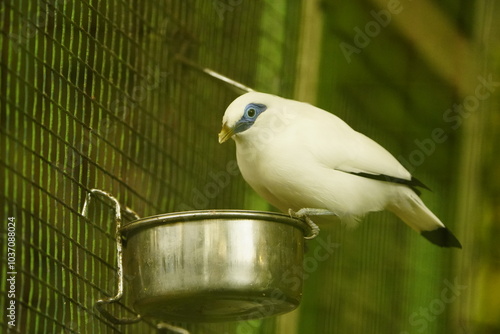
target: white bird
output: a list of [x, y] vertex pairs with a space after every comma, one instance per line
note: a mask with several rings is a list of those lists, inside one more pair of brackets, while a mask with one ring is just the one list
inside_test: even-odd
[[219, 137], [220, 144], [232, 137], [236, 143], [237, 162], [243, 177], [257, 193], [273, 205], [284, 212], [296, 211], [303, 216], [319, 214], [334, 214], [347, 224], [356, 221], [369, 212], [389, 210], [431, 242], [442, 247], [461, 247], [460, 242], [426, 206], [420, 198], [418, 187], [428, 188], [409, 173], [388, 151], [368, 137], [354, 130], [337, 116], [309, 104], [258, 92], [249, 92], [235, 99], [226, 110], [222, 121], [223, 125]]

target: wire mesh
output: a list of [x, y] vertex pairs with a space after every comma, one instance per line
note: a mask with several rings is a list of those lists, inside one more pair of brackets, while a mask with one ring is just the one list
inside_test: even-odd
[[[297, 30], [291, 24], [300, 13], [298, 6], [282, 2], [232, 1], [105, 1], [22, 0], [1, 2], [1, 72], [0, 83], [2, 159], [2, 217], [16, 217], [16, 326], [10, 326], [3, 316], [0, 325], [4, 332], [25, 333], [156, 333], [156, 328], [149, 322], [120, 327], [105, 320], [93, 307], [95, 300], [115, 294], [115, 265], [113, 213], [109, 203], [98, 201], [90, 208], [89, 219], [81, 217], [80, 210], [89, 188], [105, 189], [142, 216], [189, 209], [224, 208], [241, 208], [247, 188], [239, 177], [233, 152], [219, 148], [217, 136], [224, 107], [238, 95], [227, 86], [177, 61], [179, 55], [259, 89], [271, 79], [273, 92], [290, 96], [292, 92]], [[7, 281], [0, 282], [0, 306], [8, 307]], [[126, 301], [110, 311], [122, 316], [130, 316]], [[200, 325], [204, 332], [234, 328], [229, 325]], [[288, 24], [288, 31], [266, 29], [274, 20]], [[2, 278], [7, 275], [6, 257], [2, 255]], [[2, 244], [7, 241], [7, 228], [2, 225]]]

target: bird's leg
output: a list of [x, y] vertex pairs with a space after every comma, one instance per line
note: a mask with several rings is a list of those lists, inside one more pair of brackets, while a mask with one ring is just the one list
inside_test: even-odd
[[327, 215], [331, 215], [336, 216], [336, 214], [330, 211], [325, 209], [309, 208], [303, 208], [293, 214], [298, 217], [312, 216]]
[[309, 218], [309, 215], [336, 215], [332, 212], [324, 209], [304, 208], [302, 209], [301, 209], [297, 212], [295, 212], [291, 209], [289, 209], [289, 214], [291, 217], [295, 217], [300, 219], [304, 219], [307, 224], [311, 228], [312, 234], [303, 238], [308, 239], [312, 239], [314, 238], [318, 235], [320, 230], [318, 226]]

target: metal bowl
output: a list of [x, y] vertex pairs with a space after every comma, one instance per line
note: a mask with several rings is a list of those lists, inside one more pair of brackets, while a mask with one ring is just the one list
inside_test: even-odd
[[121, 227], [120, 232], [125, 239], [123, 253], [124, 274], [131, 286], [134, 309], [143, 316], [168, 321], [197, 322], [237, 321], [273, 316], [291, 311], [299, 305], [302, 296], [304, 237], [309, 231], [308, 226], [301, 221], [282, 214], [265, 212], [232, 210], [212, 211], [206, 210], [157, 215], [133, 221]]

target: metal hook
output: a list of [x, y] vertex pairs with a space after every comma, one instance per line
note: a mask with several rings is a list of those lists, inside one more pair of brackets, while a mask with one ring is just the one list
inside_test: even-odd
[[249, 87], [229, 78], [217, 72], [205, 67], [203, 67], [199, 65], [194, 62], [183, 57], [184, 56], [177, 55], [175, 59], [187, 65], [205, 73], [215, 78], [246, 92], [255, 92], [255, 90]]
[[[121, 213], [121, 207], [117, 199], [110, 194], [99, 189], [91, 189], [87, 195], [82, 210], [82, 215], [87, 218], [88, 212], [88, 207], [93, 194], [99, 194], [109, 199], [114, 203], [115, 209], [115, 220], [116, 226], [115, 235], [117, 255], [117, 269], [118, 281], [117, 294], [113, 297], [99, 299], [95, 304], [96, 309], [107, 319], [114, 324], [130, 324], [135, 323], [141, 320], [141, 316], [137, 314], [135, 318], [123, 319], [116, 318], [116, 317], [103, 308], [105, 304], [113, 303], [119, 301], [123, 295], [123, 263], [122, 258], [123, 254], [122, 247], [122, 240], [120, 230], [122, 218]], [[125, 207], [125, 211], [138, 219], [140, 218], [134, 211]]]

